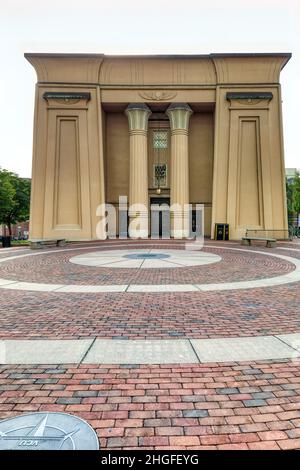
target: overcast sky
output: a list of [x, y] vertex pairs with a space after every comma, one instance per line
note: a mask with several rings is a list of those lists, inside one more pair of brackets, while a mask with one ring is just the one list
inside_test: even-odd
[[281, 73], [286, 167], [300, 167], [299, 135], [300, 131], [299, 113], [300, 101], [300, 0], [118, 0], [0, 0], [0, 50], [1, 65], [0, 69], [1, 101], [0, 124], [1, 142], [0, 167], [14, 171], [23, 176], [31, 176], [31, 169], [34, 87], [37, 78], [32, 67], [23, 57], [24, 52], [68, 52], [120, 54], [204, 54], [220, 52], [292, 52], [293, 56]]

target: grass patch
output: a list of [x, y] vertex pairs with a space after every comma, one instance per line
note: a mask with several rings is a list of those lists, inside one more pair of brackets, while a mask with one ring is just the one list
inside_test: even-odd
[[29, 241], [27, 240], [12, 240], [11, 242], [11, 246], [18, 246], [22, 245], [29, 246]]

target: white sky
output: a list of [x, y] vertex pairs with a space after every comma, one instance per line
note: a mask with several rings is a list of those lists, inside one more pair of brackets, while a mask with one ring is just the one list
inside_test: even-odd
[[32, 67], [23, 57], [24, 52], [68, 52], [120, 54], [164, 53], [169, 54], [203, 54], [219, 52], [292, 52], [293, 56], [281, 74], [286, 167], [300, 167], [299, 135], [300, 83], [300, 0], [107, 0], [0, 0], [0, 50], [1, 64], [0, 81], [1, 99], [0, 128], [1, 138], [0, 167], [16, 172], [23, 176], [31, 176], [31, 166], [34, 92], [36, 76]]

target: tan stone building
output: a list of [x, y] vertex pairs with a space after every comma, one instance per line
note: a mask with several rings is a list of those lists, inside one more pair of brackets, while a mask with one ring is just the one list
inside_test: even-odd
[[205, 206], [205, 235], [213, 236], [215, 223], [228, 223], [230, 227], [230, 239], [239, 239], [244, 235], [246, 228], [269, 229], [287, 229], [287, 223], [281, 106], [280, 72], [291, 56], [287, 53], [265, 54], [235, 54], [136, 56], [108, 56], [100, 54], [31, 54], [24, 54], [37, 72], [34, 132], [30, 239], [65, 238], [72, 240], [90, 240], [96, 238], [97, 206], [105, 202], [117, 205], [120, 195], [129, 197], [129, 204], [142, 202], [148, 207], [152, 202], [169, 204], [200, 203]]

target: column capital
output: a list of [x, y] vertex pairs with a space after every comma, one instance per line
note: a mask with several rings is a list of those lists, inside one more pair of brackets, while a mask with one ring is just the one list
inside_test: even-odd
[[148, 119], [151, 113], [150, 108], [146, 104], [142, 103], [132, 103], [127, 106], [125, 113], [128, 118], [130, 135], [139, 134], [146, 135], [148, 126]]
[[168, 108], [166, 112], [169, 118], [171, 127], [172, 133], [180, 133], [187, 134], [188, 130], [189, 123], [189, 119], [193, 112], [189, 105], [186, 103], [172, 103]]

